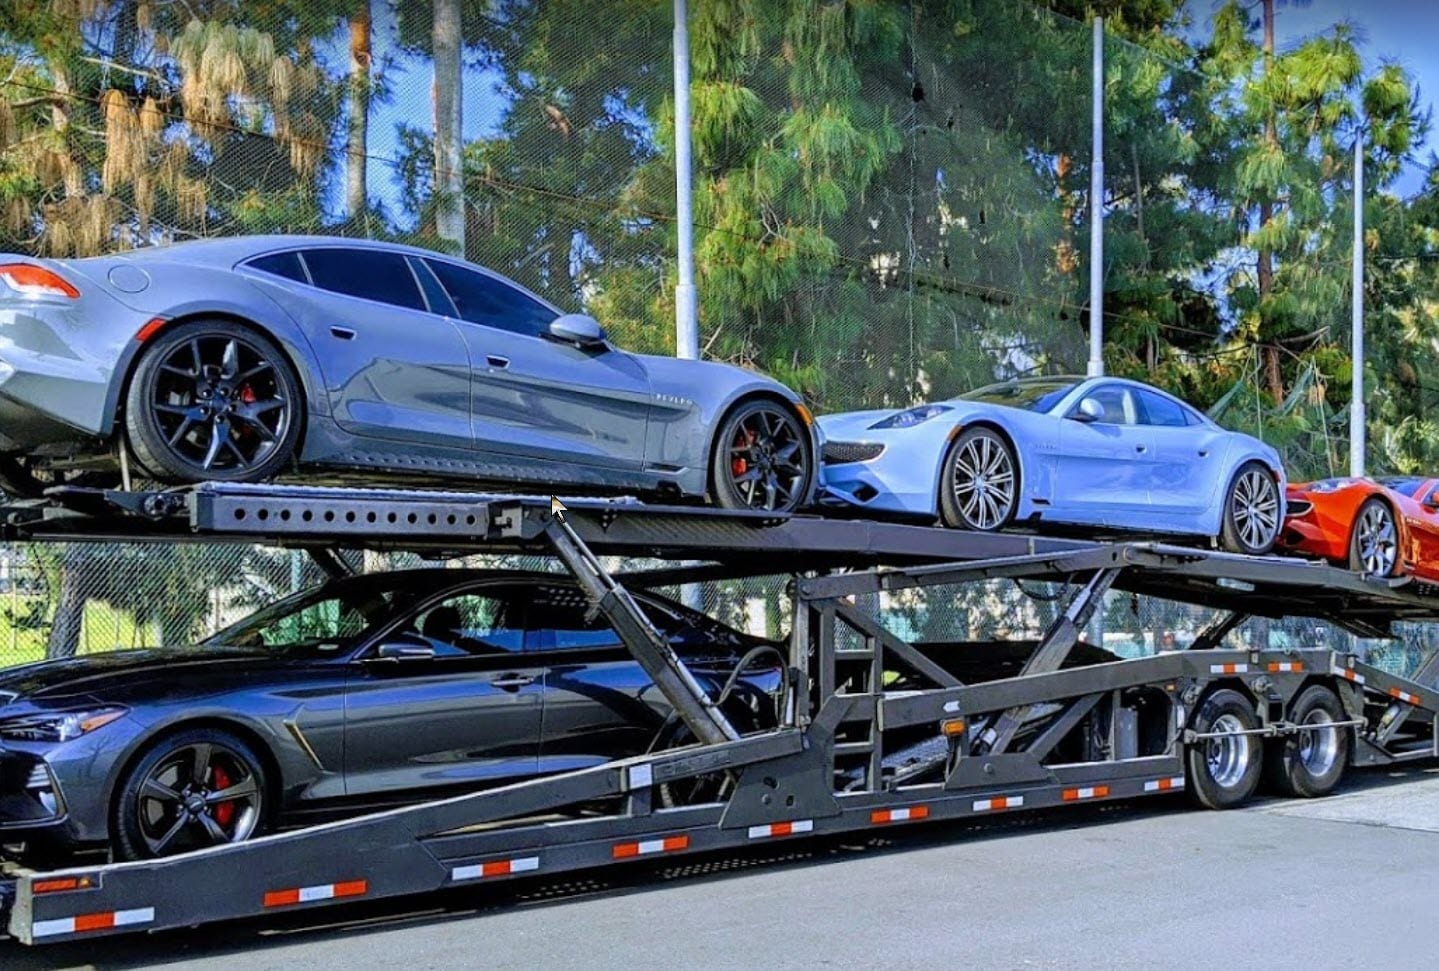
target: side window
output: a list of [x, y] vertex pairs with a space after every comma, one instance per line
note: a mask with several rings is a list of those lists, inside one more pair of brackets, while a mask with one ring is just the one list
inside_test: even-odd
[[1139, 423], [1133, 396], [1129, 389], [1121, 385], [1110, 384], [1100, 386], [1089, 393], [1086, 397], [1091, 398], [1101, 405], [1104, 414], [1096, 420], [1101, 423], [1120, 425], [1131, 425]]
[[340, 248], [318, 248], [304, 251], [303, 258], [314, 285], [330, 291], [421, 311], [427, 309], [416, 280], [402, 255], [377, 250]]
[[259, 257], [249, 261], [246, 266], [302, 283], [310, 282], [297, 252], [289, 251]]
[[439, 260], [424, 260], [425, 264], [432, 270], [452, 300], [461, 319], [470, 322], [537, 337], [558, 316], [555, 312], [517, 289], [494, 277]]
[[573, 649], [619, 647], [622, 643], [621, 639], [601, 614], [587, 620], [588, 604], [579, 590], [568, 587], [534, 587], [530, 592], [530, 629], [526, 646], [528, 650], [545, 651]]
[[1142, 390], [1137, 392], [1143, 409], [1145, 424], [1153, 426], [1174, 427], [1183, 427], [1190, 423], [1183, 407], [1176, 402], [1157, 394]]
[[438, 657], [482, 656], [520, 651], [523, 647], [524, 633], [517, 601], [505, 597], [476, 593], [465, 593], [452, 596], [430, 607], [415, 617], [406, 633], [417, 634], [434, 647]]

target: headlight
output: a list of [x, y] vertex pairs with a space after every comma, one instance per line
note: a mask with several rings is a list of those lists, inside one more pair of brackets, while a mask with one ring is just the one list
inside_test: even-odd
[[28, 741], [46, 741], [57, 742], [66, 741], [85, 735], [114, 721], [124, 715], [128, 709], [116, 705], [82, 710], [36, 714], [0, 721], [0, 738]]
[[1316, 481], [1310, 484], [1305, 491], [1318, 494], [1330, 493], [1354, 485], [1358, 480], [1351, 478], [1333, 478]]
[[928, 404], [908, 409], [897, 413], [870, 426], [870, 430], [905, 428], [917, 425], [952, 410], [949, 406], [934, 404]]

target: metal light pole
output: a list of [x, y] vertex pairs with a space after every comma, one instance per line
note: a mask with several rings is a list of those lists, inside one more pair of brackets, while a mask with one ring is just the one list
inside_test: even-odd
[[1092, 56], [1092, 150], [1090, 204], [1091, 228], [1090, 267], [1090, 351], [1087, 372], [1090, 377], [1104, 374], [1102, 351], [1103, 329], [1103, 200], [1104, 183], [1103, 146], [1104, 85], [1103, 18], [1096, 16], [1093, 21]]
[[1364, 339], [1363, 326], [1364, 304], [1364, 173], [1363, 169], [1364, 151], [1363, 132], [1356, 137], [1354, 164], [1354, 230], [1352, 264], [1352, 383], [1350, 417], [1350, 476], [1357, 477], [1365, 475], [1365, 452], [1366, 418], [1364, 396]]
[[697, 359], [699, 355], [697, 316], [697, 301], [694, 277], [692, 206], [692, 160], [690, 104], [689, 46], [687, 24], [687, 0], [674, 0], [673, 71], [675, 114], [675, 154], [678, 246], [677, 251], [678, 282], [676, 288], [676, 355], [680, 358]]

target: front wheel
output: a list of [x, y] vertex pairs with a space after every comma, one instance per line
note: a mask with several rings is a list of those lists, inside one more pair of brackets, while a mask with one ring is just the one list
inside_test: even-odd
[[1235, 474], [1225, 495], [1220, 541], [1223, 547], [1232, 552], [1253, 555], [1263, 555], [1272, 549], [1279, 535], [1282, 517], [1282, 506], [1278, 483], [1273, 473], [1256, 460], [1241, 466]]
[[114, 808], [113, 839], [116, 858], [126, 860], [161, 857], [211, 846], [244, 841], [262, 833], [267, 819], [267, 780], [260, 758], [244, 741], [226, 732], [208, 729], [192, 729], [168, 737], [151, 747], [123, 777]]
[[125, 407], [126, 433], [137, 461], [155, 477], [172, 482], [222, 481], [255, 482], [272, 478], [290, 459], [300, 438], [301, 390], [295, 373], [274, 343], [253, 331], [228, 321], [200, 321], [178, 325], [156, 337], [144, 350], [130, 384]]
[[1261, 779], [1263, 747], [1257, 735], [1243, 734], [1258, 728], [1258, 717], [1249, 699], [1233, 689], [1221, 689], [1209, 695], [1195, 716], [1193, 727], [1198, 734], [1215, 736], [1198, 740], [1187, 747], [1185, 755], [1187, 788], [1192, 797], [1202, 806], [1212, 809], [1228, 809], [1242, 804], [1253, 795]]
[[722, 508], [783, 512], [793, 511], [806, 500], [814, 472], [814, 458], [810, 434], [793, 410], [775, 401], [761, 399], [743, 403], [726, 416], [716, 437], [710, 476], [711, 493], [715, 503]]
[[1013, 450], [1001, 434], [988, 427], [978, 426], [967, 429], [958, 437], [945, 457], [940, 479], [939, 508], [943, 524], [950, 527], [985, 532], [997, 531], [1012, 522], [1017, 508], [1020, 484], [1019, 466]]
[[1361, 505], [1356, 516], [1350, 542], [1349, 565], [1350, 569], [1368, 576], [1387, 578], [1395, 574], [1398, 564], [1398, 539], [1394, 513], [1388, 503], [1377, 497], [1371, 497]]

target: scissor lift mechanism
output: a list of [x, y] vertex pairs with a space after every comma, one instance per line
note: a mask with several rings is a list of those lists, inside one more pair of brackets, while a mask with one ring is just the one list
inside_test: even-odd
[[[1439, 620], [1439, 598], [1330, 567], [1291, 559], [1246, 557], [1150, 543], [1101, 543], [1020, 535], [976, 534], [905, 525], [648, 506], [626, 501], [569, 500], [564, 516], [554, 516], [549, 497], [291, 487], [208, 485], [150, 494], [58, 489], [49, 499], [0, 508], [0, 538], [13, 541], [231, 541], [305, 548], [336, 569], [335, 548], [404, 549], [436, 554], [536, 552], [560, 558], [701, 743], [587, 769], [168, 858], [42, 873], [17, 868], [0, 888], [10, 934], [27, 944], [133, 930], [159, 930], [349, 900], [410, 894], [532, 873], [550, 874], [644, 857], [737, 848], [760, 841], [1183, 790], [1185, 746], [1204, 741], [1190, 726], [1196, 703], [1215, 685], [1237, 686], [1255, 700], [1263, 734], [1289, 734], [1288, 704], [1316, 680], [1333, 686], [1354, 729], [1353, 764], [1384, 764], [1436, 755], [1435, 655], [1411, 679], [1397, 678], [1334, 650], [1223, 650], [1222, 638], [1247, 616], [1308, 616], [1369, 636], [1386, 634], [1395, 620]], [[626, 587], [778, 572], [795, 575], [789, 664], [797, 689], [777, 729], [741, 737], [631, 600]], [[1066, 582], [1069, 597], [1013, 676], [966, 684], [927, 652], [892, 634], [861, 606], [878, 593], [998, 580]], [[1066, 666], [1088, 618], [1110, 588], [1216, 608], [1218, 617], [1189, 650], [1136, 659]], [[658, 809], [656, 786], [720, 771], [737, 779], [722, 803]], [[662, 559], [682, 565], [612, 577], [599, 560], [605, 555]], [[567, 807], [599, 804], [614, 812], [563, 815]]]

